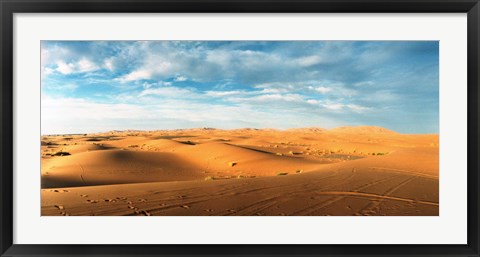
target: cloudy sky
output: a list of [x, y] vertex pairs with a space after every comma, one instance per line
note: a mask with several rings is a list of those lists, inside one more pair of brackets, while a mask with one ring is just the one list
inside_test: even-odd
[[83, 133], [131, 129], [143, 130], [211, 127], [228, 129], [248, 127], [255, 128], [276, 128], [317, 127], [330, 128], [349, 125], [374, 125], [384, 127], [404, 133], [438, 133], [439, 106], [438, 97], [438, 42], [379, 41], [179, 41], [41, 41], [42, 134]]

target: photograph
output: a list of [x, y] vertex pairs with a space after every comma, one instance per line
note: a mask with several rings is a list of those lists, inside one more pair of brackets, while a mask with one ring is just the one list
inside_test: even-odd
[[439, 216], [439, 41], [350, 41], [346, 40], [230, 41], [144, 40], [115, 41], [101, 40], [90, 41], [44, 40], [40, 42], [40, 116], [41, 126], [39, 156], [41, 164], [40, 177], [41, 216]]

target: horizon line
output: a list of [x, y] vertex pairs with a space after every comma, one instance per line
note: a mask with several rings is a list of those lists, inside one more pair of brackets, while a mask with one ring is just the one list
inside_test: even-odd
[[330, 128], [317, 127], [313, 126], [307, 127], [295, 127], [283, 129], [273, 128], [269, 128], [241, 127], [228, 129], [211, 127], [201, 127], [187, 128], [165, 129], [152, 129], [154, 130], [146, 129], [136, 129], [112, 130], [92, 132], [80, 133], [82, 132], [66, 133], [61, 133], [41, 134], [41, 136], [48, 136], [71, 135], [79, 135], [98, 134], [114, 132], [147, 132], [170, 131], [177, 131], [200, 130], [220, 130], [224, 131], [243, 130], [252, 130], [259, 131], [263, 130], [265, 131], [270, 130], [279, 131], [316, 129], [326, 132], [338, 129], [357, 128], [373, 128], [382, 130], [385, 132], [392, 132], [397, 134], [408, 135], [439, 135], [439, 132], [419, 133], [404, 133], [393, 130], [385, 127], [372, 125], [364, 125], [350, 126], [341, 126]]

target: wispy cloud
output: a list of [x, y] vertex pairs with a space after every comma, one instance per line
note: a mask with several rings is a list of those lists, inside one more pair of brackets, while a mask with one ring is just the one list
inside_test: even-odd
[[[378, 41], [195, 41], [42, 41], [41, 55], [42, 91], [42, 123], [46, 129], [44, 133], [82, 127], [82, 131], [113, 129], [130, 125], [138, 129], [188, 127], [274, 127], [283, 128], [305, 126], [331, 127], [339, 125], [356, 125], [360, 124], [384, 126], [402, 132], [438, 132], [438, 42]], [[400, 120], [415, 121], [415, 125], [405, 124]]]
[[184, 76], [178, 76], [173, 80], [176, 81], [186, 81], [188, 78]]
[[118, 81], [122, 82], [126, 82], [142, 80], [147, 80], [151, 78], [152, 76], [152, 72], [148, 70], [137, 70], [131, 72], [116, 79]]
[[138, 95], [139, 97], [148, 96], [152, 96], [152, 95], [165, 97], [174, 98], [179, 98], [192, 97], [196, 96], [196, 93], [191, 89], [186, 88], [170, 87], [162, 87], [160, 88], [149, 88], [144, 90]]
[[235, 91], [206, 91], [205, 94], [206, 96], [213, 97], [218, 97], [235, 96], [243, 96], [251, 94], [245, 91], [233, 90]]

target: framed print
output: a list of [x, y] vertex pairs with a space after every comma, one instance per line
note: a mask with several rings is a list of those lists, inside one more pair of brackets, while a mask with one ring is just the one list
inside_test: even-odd
[[394, 256], [478, 256], [478, 106], [478, 13], [479, 1], [346, 1], [332, 2], [317, 0], [304, 2], [282, 1], [150, 1], [141, 3], [106, 1], [38, 1], [2, 1], [1, 128], [1, 256], [208, 256], [212, 255], [263, 256]]

